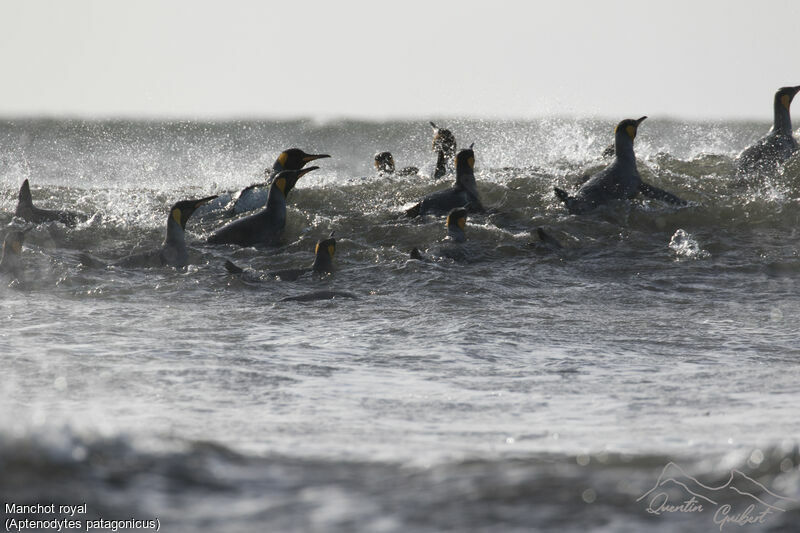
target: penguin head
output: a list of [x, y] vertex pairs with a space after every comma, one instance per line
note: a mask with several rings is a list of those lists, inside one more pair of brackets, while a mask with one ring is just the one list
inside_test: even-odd
[[284, 150], [278, 157], [273, 165], [272, 172], [279, 172], [285, 170], [297, 170], [302, 169], [304, 165], [314, 160], [322, 158], [329, 158], [331, 155], [323, 154], [306, 154], [303, 150], [296, 148], [289, 148], [291, 149]]
[[629, 139], [631, 142], [635, 139], [638, 128], [641, 122], [645, 120], [648, 117], [644, 116], [638, 119], [626, 119], [622, 121], [616, 126], [615, 133], [616, 139]]
[[6, 256], [7, 254], [17, 256], [21, 255], [25, 231], [11, 231], [5, 237], [3, 245], [3, 255]]
[[783, 87], [778, 90], [775, 95], [775, 105], [781, 105], [789, 110], [792, 101], [794, 97], [800, 90], [800, 86], [795, 86], [793, 87]]
[[272, 188], [277, 188], [286, 197], [291, 190], [293, 189], [300, 177], [320, 167], [314, 166], [306, 168], [297, 170], [285, 170], [278, 173], [275, 177], [272, 183]]
[[333, 270], [333, 259], [335, 255], [336, 247], [336, 240], [331, 232], [330, 237], [326, 239], [317, 241], [315, 249], [315, 260], [312, 268], [314, 272], [321, 273], [331, 273]]
[[472, 173], [474, 168], [475, 162], [474, 152], [472, 148], [474, 146], [474, 142], [470, 147], [470, 148], [459, 151], [455, 158], [456, 173], [460, 174], [465, 172]]
[[184, 229], [188, 220], [195, 210], [217, 197], [216, 195], [200, 199], [186, 200], [175, 203], [170, 210], [170, 218], [180, 225], [181, 228]]
[[434, 137], [433, 135], [432, 147], [433, 151], [443, 151], [447, 156], [451, 156], [456, 153], [457, 148], [455, 138], [451, 131], [447, 129], [439, 128], [432, 122], [429, 122], [433, 129]]
[[393, 173], [395, 170], [395, 165], [392, 154], [389, 152], [380, 152], [375, 154], [374, 159], [374, 165], [376, 169], [380, 172], [389, 173]]
[[452, 209], [447, 216], [446, 223], [448, 231], [448, 236], [456, 242], [463, 242], [467, 239], [464, 232], [465, 228], [467, 215], [467, 210], [463, 207]]
[[332, 260], [335, 254], [336, 243], [336, 239], [333, 237], [329, 237], [328, 239], [320, 240], [316, 243], [315, 251], [315, 255], [326, 255]]

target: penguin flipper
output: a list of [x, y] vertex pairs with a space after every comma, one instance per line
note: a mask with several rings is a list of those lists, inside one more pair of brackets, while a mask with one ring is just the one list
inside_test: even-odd
[[402, 176], [410, 176], [419, 174], [419, 168], [414, 166], [408, 166], [410, 167], [405, 167], [395, 172], [397, 175]]
[[640, 183], [639, 190], [644, 196], [671, 204], [684, 206], [689, 203], [673, 194], [643, 182]]
[[563, 202], [566, 203], [570, 200], [570, 196], [563, 190], [557, 187], [554, 187], [554, 192], [557, 197]]
[[407, 210], [406, 209], [405, 215], [409, 218], [415, 218], [419, 216], [420, 216], [421, 207], [421, 203], [417, 203], [416, 205]]
[[230, 260], [226, 260], [225, 265], [224, 263], [225, 268], [229, 273], [237, 275], [243, 273], [244, 271], [245, 270], [231, 262]]
[[34, 207], [28, 179], [25, 179], [22, 184], [19, 191], [17, 210], [17, 213], [19, 213], [21, 209], [30, 209]]
[[570, 196], [567, 192], [557, 187], [554, 187], [554, 192], [557, 197], [565, 204], [567, 208], [571, 210], [571, 206], [574, 204], [575, 200], [574, 198]]
[[586, 202], [569, 195], [567, 192], [557, 187], [554, 187], [555, 195], [564, 203], [570, 214], [580, 214], [584, 213], [592, 208], [587, 206]]
[[559, 241], [544, 231], [540, 226], [536, 231], [540, 241], [549, 247], [553, 249], [561, 250], [563, 247]]

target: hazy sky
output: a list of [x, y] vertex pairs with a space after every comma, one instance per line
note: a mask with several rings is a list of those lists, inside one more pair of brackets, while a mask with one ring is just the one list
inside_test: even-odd
[[297, 117], [534, 117], [554, 115], [618, 118], [643, 115], [691, 118], [770, 119], [772, 94], [779, 86], [800, 84], [800, 0], [547, 1], [370, 1], [138, 0], [0, 1], [0, 116], [39, 116], [231, 118]]

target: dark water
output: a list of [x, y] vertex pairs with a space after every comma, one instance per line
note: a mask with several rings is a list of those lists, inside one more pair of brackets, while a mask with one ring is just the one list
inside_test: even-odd
[[[434, 180], [427, 123], [265, 122], [215, 124], [33, 121], [0, 122], [1, 222], [11, 225], [19, 184], [28, 177], [39, 207], [69, 207], [95, 216], [73, 229], [54, 223], [37, 226], [26, 235], [24, 279], [0, 287], [0, 349], [4, 360], [0, 394], [0, 493], [4, 502], [87, 504], [85, 519], [159, 518], [165, 531], [705, 531], [720, 530], [712, 516], [722, 506], [774, 505], [763, 523], [723, 526], [723, 531], [793, 531], [800, 522], [798, 367], [800, 160], [794, 158], [779, 175], [747, 185], [734, 176], [733, 157], [769, 127], [760, 123], [686, 124], [648, 119], [635, 140], [642, 178], [692, 202], [683, 209], [641, 200], [584, 217], [569, 216], [551, 193], [554, 185], [568, 188], [604, 164], [600, 154], [612, 139], [613, 124], [605, 121], [449, 122], [461, 147], [475, 142], [478, 186], [488, 213], [468, 218], [467, 242], [453, 260], [445, 250], [443, 219], [405, 220], [401, 210], [453, 179]], [[202, 244], [219, 223], [211, 217], [188, 221], [192, 266], [185, 270], [89, 268], [79, 265], [83, 250], [108, 260], [160, 244], [169, 206], [178, 200], [228, 192], [256, 182], [282, 149], [292, 146], [332, 154], [291, 193], [285, 245], [269, 251]], [[644, 495], [671, 460], [707, 485], [722, 485], [735, 468], [761, 484], [759, 502], [729, 490], [703, 512], [648, 513]], [[336, 231], [338, 272], [331, 278], [251, 283], [228, 276], [222, 265], [227, 258], [256, 269], [275, 270], [310, 264], [315, 241]], [[372, 154], [391, 149], [398, 166], [420, 165], [423, 176], [387, 178], [371, 171]], [[359, 298], [301, 304], [280, 299], [323, 288], [351, 292]], [[564, 244], [560, 253], [530, 245], [540, 225]], [[408, 261], [412, 246], [425, 251], [429, 261]], [[686, 500], [674, 485], [670, 501]], [[795, 501], [775, 500], [766, 490]]]

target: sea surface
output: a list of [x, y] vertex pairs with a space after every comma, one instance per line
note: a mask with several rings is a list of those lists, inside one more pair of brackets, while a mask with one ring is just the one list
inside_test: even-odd
[[[316, 121], [162, 122], [35, 120], [0, 120], [0, 225], [29, 227], [13, 217], [19, 185], [29, 178], [36, 206], [81, 211], [91, 217], [72, 229], [56, 222], [31, 227], [24, 246], [25, 277], [0, 283], [0, 497], [4, 520], [64, 519], [57, 506], [87, 504], [74, 520], [158, 520], [163, 531], [279, 532], [592, 531], [618, 532], [800, 531], [800, 253], [800, 156], [766, 180], [735, 176], [735, 154], [769, 130], [769, 123], [722, 122], [690, 123], [650, 118], [641, 125], [635, 146], [642, 178], [691, 202], [680, 208], [645, 199], [613, 206], [585, 216], [570, 216], [553, 194], [553, 186], [570, 189], [607, 163], [600, 154], [613, 141], [614, 120], [437, 121], [454, 132], [460, 148], [474, 143], [478, 188], [488, 212], [468, 216], [466, 243], [452, 255], [441, 216], [407, 220], [402, 211], [430, 192], [450, 186], [453, 176], [435, 180], [428, 120], [397, 122]], [[188, 269], [90, 267], [80, 261], [85, 251], [107, 261], [160, 246], [170, 206], [179, 200], [230, 193], [260, 181], [282, 149], [331, 154], [290, 193], [284, 245], [271, 250], [207, 245], [203, 239], [226, 221], [210, 215], [191, 219], [186, 227], [192, 262]], [[291, 281], [238, 279], [224, 271], [225, 259], [261, 272], [310, 265], [316, 241], [333, 232], [337, 240], [335, 275]], [[371, 157], [382, 150], [392, 151], [398, 167], [419, 166], [419, 175], [397, 177], [375, 174]], [[358, 297], [305, 303], [280, 300], [318, 290], [346, 291]], [[55, 511], [15, 513], [6, 504], [55, 504]], [[536, 243], [539, 226], [562, 243], [555, 251]], [[423, 251], [424, 261], [408, 259], [413, 246]]]

